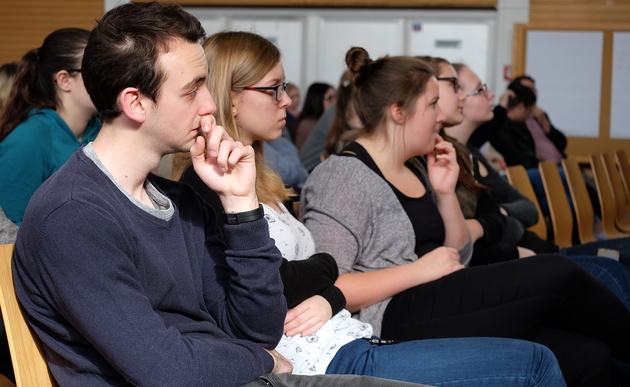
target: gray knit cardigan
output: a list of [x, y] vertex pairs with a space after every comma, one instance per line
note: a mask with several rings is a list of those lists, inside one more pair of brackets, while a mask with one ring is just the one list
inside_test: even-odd
[[[314, 236], [317, 251], [330, 253], [337, 262], [340, 274], [355, 272], [364, 272], [386, 268], [409, 263], [418, 259], [414, 251], [416, 242], [414, 231], [410, 221], [394, 192], [387, 182], [357, 158], [333, 155], [315, 169], [309, 177], [302, 192], [303, 221]], [[373, 326], [375, 335], [380, 335], [383, 316], [391, 297], [358, 312], [355, 317]], [[467, 265], [472, 254], [472, 244], [470, 240], [459, 251], [462, 263]], [[432, 194], [432, 189], [428, 185], [427, 192]]]

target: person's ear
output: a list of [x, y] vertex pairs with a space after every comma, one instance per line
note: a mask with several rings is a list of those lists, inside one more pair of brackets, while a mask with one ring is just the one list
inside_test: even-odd
[[390, 115], [395, 124], [400, 125], [404, 124], [405, 118], [405, 113], [404, 108], [400, 105], [396, 104], [392, 104], [390, 107]]
[[70, 84], [71, 78], [69, 73], [65, 70], [60, 70], [55, 76], [55, 82], [61, 90], [65, 91], [67, 92], [71, 90], [71, 86]]
[[120, 107], [124, 114], [130, 119], [139, 123], [141, 123], [145, 121], [147, 111], [150, 107], [147, 100], [149, 98], [141, 94], [137, 88], [128, 87], [121, 92], [118, 99], [120, 104]]
[[232, 114], [235, 118], [237, 116], [238, 112], [238, 110], [235, 101], [236, 101], [237, 93], [238, 92], [232, 91], [231, 94], [231, 106]]

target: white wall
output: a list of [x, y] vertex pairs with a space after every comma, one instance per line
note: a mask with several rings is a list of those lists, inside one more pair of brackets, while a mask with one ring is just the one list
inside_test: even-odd
[[[513, 25], [516, 23], [529, 23], [530, 0], [498, 0], [497, 11], [497, 20], [498, 24], [496, 38], [496, 56], [494, 60], [496, 64], [496, 71], [494, 75], [494, 85], [497, 92], [497, 98], [507, 87], [508, 81], [504, 79], [504, 67], [512, 65], [513, 43]], [[515, 76], [522, 74], [511, 74]]]
[[[391, 55], [423, 55], [440, 56], [451, 61], [467, 63], [498, 95], [505, 89], [507, 82], [504, 78], [504, 66], [511, 66], [513, 23], [527, 23], [529, 19], [529, 0], [498, 0], [497, 10], [430, 10], [408, 9], [335, 9], [295, 8], [267, 8], [245, 7], [236, 8], [214, 7], [188, 7], [187, 10], [199, 18], [208, 34], [227, 29], [242, 29], [256, 31], [273, 40], [282, 50], [288, 79], [304, 88], [317, 80], [336, 85], [344, 65], [342, 53], [353, 45], [364, 46], [374, 58], [387, 53]], [[105, 11], [130, 0], [104, 0]], [[454, 45], [459, 40], [459, 48], [436, 48], [436, 39]]]
[[104, 11], [106, 12], [118, 5], [130, 2], [130, 0], [104, 0]]
[[495, 84], [496, 60], [497, 10], [470, 10], [364, 9], [242, 8], [191, 7], [186, 9], [199, 18], [208, 35], [223, 30], [246, 30], [261, 34], [276, 43], [282, 52], [287, 79], [301, 87], [303, 91], [313, 82], [326, 82], [336, 87], [345, 66], [344, 60], [346, 51], [353, 46], [365, 47], [373, 59], [385, 55], [424, 55], [439, 56], [454, 62], [465, 62], [491, 87]]

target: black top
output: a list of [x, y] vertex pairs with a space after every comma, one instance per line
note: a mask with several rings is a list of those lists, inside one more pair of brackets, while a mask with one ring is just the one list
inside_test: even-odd
[[506, 109], [497, 104], [494, 109], [494, 113], [493, 118], [489, 121], [479, 126], [471, 135], [467, 143], [474, 146], [478, 148], [482, 146], [485, 142], [490, 141], [496, 132], [500, 129], [507, 117], [507, 113]]
[[520, 123], [507, 118], [499, 130], [490, 138], [490, 142], [497, 151], [502, 154], [508, 166], [523, 165], [526, 169], [533, 168], [537, 168], [539, 160], [536, 154], [535, 145], [533, 138], [524, 122]]
[[[445, 230], [442, 218], [433, 199], [432, 192], [426, 176], [418, 164], [411, 162], [407, 162], [406, 165], [419, 179], [425, 187], [427, 191], [424, 195], [418, 198], [407, 197], [394, 186], [388, 182], [393, 191], [400, 202], [412, 225], [416, 239], [416, 243], [414, 251], [418, 257], [420, 257], [437, 248], [443, 246], [445, 238]], [[386, 181], [384, 176], [370, 155], [360, 144], [353, 142], [346, 147], [339, 155], [346, 156], [356, 157]]]

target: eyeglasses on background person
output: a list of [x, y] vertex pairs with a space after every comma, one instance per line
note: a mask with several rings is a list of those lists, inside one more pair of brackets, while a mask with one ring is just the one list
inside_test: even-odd
[[450, 82], [455, 92], [455, 93], [459, 93], [461, 90], [461, 86], [459, 85], [458, 78], [456, 77], [438, 77], [437, 80], [439, 81], [443, 81]]
[[488, 88], [486, 84], [483, 84], [481, 87], [473, 91], [466, 95], [467, 98], [470, 97], [477, 95], [482, 94], [487, 97], [487, 92]]
[[266, 87], [244, 87], [240, 90], [251, 90], [262, 91], [273, 90], [274, 92], [274, 97], [277, 102], [281, 101], [283, 97], [285, 92], [287, 91], [289, 82], [286, 81], [282, 83], [277, 85]]

